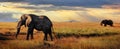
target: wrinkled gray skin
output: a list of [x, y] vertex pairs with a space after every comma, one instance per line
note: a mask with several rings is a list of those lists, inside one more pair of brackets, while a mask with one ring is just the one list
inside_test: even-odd
[[19, 22], [18, 23], [17, 28], [16, 39], [20, 31], [21, 26], [24, 25], [26, 27], [28, 27], [27, 36], [26, 40], [29, 40], [29, 36], [31, 35], [31, 39], [33, 39], [33, 30], [36, 29], [36, 30], [43, 31], [45, 35], [44, 36], [44, 40], [48, 41], [46, 40], [48, 40], [47, 37], [48, 33], [51, 39], [51, 42], [53, 40], [52, 33], [52, 23], [48, 17], [43, 15], [44, 16], [39, 16], [32, 14], [26, 14], [22, 15]]

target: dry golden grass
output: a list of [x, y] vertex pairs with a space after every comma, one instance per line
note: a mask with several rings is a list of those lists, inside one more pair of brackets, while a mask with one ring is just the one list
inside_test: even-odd
[[0, 22], [0, 39], [1, 37], [0, 44], [0, 49], [120, 49], [119, 44], [120, 46], [120, 24], [118, 23], [114, 24], [114, 27], [107, 26], [107, 27], [100, 26], [99, 23], [88, 23], [72, 22], [73, 23], [67, 22], [57, 22], [53, 23], [54, 27], [54, 32], [56, 33], [57, 37], [61, 36], [53, 41], [51, 42], [47, 42], [51, 45], [44, 45], [43, 38], [44, 34], [42, 32], [38, 33], [36, 32], [39, 32], [35, 30], [34, 33], [34, 39], [32, 40], [28, 40], [30, 41], [25, 40], [26, 36], [27, 27], [26, 29], [24, 26], [21, 28], [20, 36], [19, 34], [18, 39], [15, 39], [16, 28], [17, 22]]

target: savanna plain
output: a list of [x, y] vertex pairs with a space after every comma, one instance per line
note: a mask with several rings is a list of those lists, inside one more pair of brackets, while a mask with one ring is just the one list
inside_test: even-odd
[[[34, 30], [34, 39], [26, 40], [26, 37], [27, 27], [22, 26], [20, 34], [19, 34], [17, 39], [15, 38], [16, 28], [17, 22], [0, 22], [0, 49], [120, 49], [120, 23], [115, 23], [113, 27], [108, 26], [106, 27], [102, 26], [101, 27], [99, 22], [93, 23], [92, 22], [90, 23], [73, 22], [53, 22], [53, 26], [54, 30], [53, 30], [55, 34], [53, 34], [54, 38], [54, 41], [43, 41], [43, 39], [44, 35], [42, 31], [40, 31]], [[48, 44], [45, 44], [46, 43]]]

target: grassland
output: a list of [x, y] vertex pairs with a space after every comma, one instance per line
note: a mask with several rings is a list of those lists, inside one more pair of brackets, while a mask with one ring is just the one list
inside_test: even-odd
[[73, 23], [67, 22], [59, 22], [53, 23], [54, 25], [54, 31], [56, 34], [57, 38], [54, 39], [54, 41], [51, 41], [47, 42], [51, 45], [44, 45], [43, 36], [45, 35], [40, 31], [38, 31], [34, 30], [34, 39], [32, 40], [28, 40], [30, 41], [25, 40], [26, 36], [27, 27], [26, 29], [24, 26], [21, 28], [21, 30], [20, 34], [17, 40], [15, 37], [16, 27], [17, 23], [15, 22], [0, 22], [0, 49], [120, 49], [119, 44], [120, 46], [120, 24], [115, 22], [114, 27], [107, 26], [107, 27], [100, 26], [100, 24], [98, 23], [88, 23], [72, 22]]

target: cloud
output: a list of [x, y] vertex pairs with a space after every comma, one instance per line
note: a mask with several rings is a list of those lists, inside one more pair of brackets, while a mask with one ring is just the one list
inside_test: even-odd
[[12, 17], [12, 13], [0, 13], [0, 21], [3, 22], [12, 22], [18, 20], [13, 18]]
[[115, 4], [111, 5], [103, 5], [102, 8], [114, 9], [120, 9], [120, 4]]
[[118, 0], [113, 0], [115, 1], [111, 0], [62, 0], [64, 1], [58, 0], [33, 0], [35, 1], [25, 0], [30, 4], [37, 4], [35, 5], [44, 4], [51, 4], [57, 6], [75, 6], [88, 7], [101, 7], [103, 5], [108, 5], [115, 4], [119, 4], [120, 1]]
[[119, 19], [120, 15], [119, 13], [120, 13], [119, 9], [109, 8], [110, 9], [106, 8], [90, 8], [78, 6], [56, 6], [52, 4], [40, 4], [38, 5], [26, 3], [23, 4], [23, 3], [3, 2], [4, 3], [0, 3], [1, 4], [0, 9], [0, 13], [3, 15], [0, 15], [0, 21], [15, 21], [20, 18], [21, 15], [23, 14], [32, 13], [38, 15], [47, 15], [52, 21], [59, 22], [66, 22], [73, 21], [88, 22], [99, 22], [103, 19], [111, 19], [116, 22], [120, 21]]
[[119, 19], [120, 15], [120, 14], [117, 13], [120, 13], [119, 9], [104, 9], [100, 8], [102, 9], [98, 8], [99, 9], [93, 8], [88, 8], [88, 11], [89, 15], [93, 16], [100, 19], [100, 20], [105, 19], [110, 19], [114, 21], [115, 22], [116, 22], [120, 21]]
[[[22, 3], [17, 3], [19, 4], [15, 3], [5, 2], [6, 3], [1, 3], [0, 10], [0, 12], [6, 13], [9, 12], [13, 13], [11, 12], [16, 13], [30, 13], [31, 10], [32, 12], [32, 9], [19, 8], [17, 7], [22, 6]], [[26, 6], [27, 6], [27, 5], [26, 4]]]
[[3, 2], [2, 4], [1, 2], [1, 7], [2, 5], [5, 9], [5, 7], [8, 8], [15, 8], [13, 9], [18, 8], [15, 10], [20, 9], [33, 10], [38, 10], [36, 11], [41, 10], [52, 10], [50, 11], [55, 10], [85, 10], [84, 7], [74, 6], [75, 7], [71, 6], [57, 6], [50, 4], [41, 4], [37, 5], [24, 3], [15, 3], [7, 2]]
[[76, 6], [89, 7], [101, 7], [103, 5], [118, 4], [120, 3], [120, 0], [61, 0], [63, 1], [59, 0], [31, 0], [33, 1], [29, 0], [1, 0], [0, 2], [25, 2], [31, 4], [37, 5], [42, 4], [51, 4], [57, 6]]
[[0, 1], [1, 2], [20, 2], [21, 1], [21, 2], [26, 0], [1, 0]]
[[[115, 22], [116, 22], [120, 21], [119, 19], [120, 15], [120, 14], [113, 15], [116, 13], [118, 13], [118, 11], [113, 9], [94, 9], [96, 8], [93, 9], [89, 8], [84, 11], [78, 10], [74, 11], [76, 10], [64, 10], [50, 11], [46, 11], [39, 13], [34, 13], [37, 15], [47, 15], [52, 21], [59, 22], [67, 22], [72, 20], [82, 22], [99, 22], [104, 19], [111, 19]], [[87, 10], [87, 11], [86, 12], [86, 10]], [[98, 13], [98, 11], [99, 11], [99, 12]], [[16, 18], [17, 18], [17, 17], [16, 16]]]

